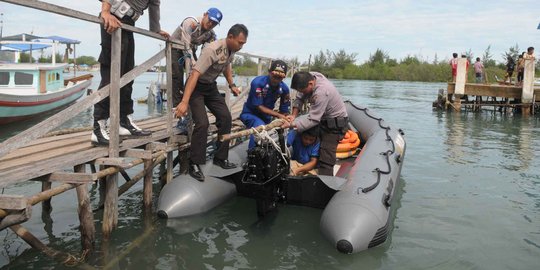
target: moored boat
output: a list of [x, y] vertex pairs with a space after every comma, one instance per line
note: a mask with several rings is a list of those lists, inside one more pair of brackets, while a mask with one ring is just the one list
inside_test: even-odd
[[346, 102], [350, 123], [350, 128], [359, 135], [363, 144], [360, 153], [349, 158], [341, 160], [335, 169], [335, 176], [288, 176], [287, 162], [281, 162], [280, 154], [268, 147], [257, 153], [246, 151], [248, 143], [243, 143], [231, 150], [230, 157], [231, 161], [247, 165], [235, 170], [223, 170], [209, 162], [201, 168], [206, 176], [205, 182], [199, 182], [186, 175], [180, 175], [164, 187], [158, 201], [158, 216], [165, 218], [180, 218], [204, 213], [217, 206], [236, 194], [256, 199], [259, 216], [275, 207], [277, 202], [284, 201], [288, 203], [324, 209], [320, 224], [322, 234], [341, 252], [349, 254], [361, 251], [378, 245], [384, 242], [391, 231], [392, 211], [406, 147], [402, 131], [390, 126], [382, 119], [374, 115], [366, 108], [357, 106], [350, 102]]
[[86, 89], [90, 86], [92, 76], [82, 76], [77, 79], [68, 79], [64, 80], [64, 75], [63, 71], [67, 64], [22, 63], [24, 64], [0, 64], [0, 124], [4, 124], [29, 118], [70, 104], [78, 99], [84, 94]]

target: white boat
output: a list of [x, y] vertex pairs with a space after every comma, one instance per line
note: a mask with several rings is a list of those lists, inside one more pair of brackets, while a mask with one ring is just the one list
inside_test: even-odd
[[[0, 63], [0, 124], [4, 124], [21, 120], [37, 116], [45, 112], [57, 109], [68, 105], [80, 98], [91, 83], [92, 75], [88, 74], [68, 79], [64, 79], [64, 71], [68, 64], [66, 63], [57, 63], [53, 53], [52, 63]], [[11, 37], [7, 37], [0, 44], [3, 50], [7, 50], [14, 51], [16, 55], [21, 52], [52, 47], [55, 52], [57, 43], [68, 44], [78, 44], [78, 41], [55, 36], [43, 38], [40, 40], [26, 41], [27, 36], [24, 34]]]
[[0, 64], [0, 124], [4, 124], [29, 118], [70, 104], [80, 98], [91, 83], [92, 75], [85, 75], [70, 79], [64, 79], [64, 75], [63, 71], [67, 64], [27, 63], [29, 64]]

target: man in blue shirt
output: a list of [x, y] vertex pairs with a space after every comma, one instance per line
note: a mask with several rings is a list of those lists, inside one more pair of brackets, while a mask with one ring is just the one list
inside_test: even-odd
[[[270, 123], [273, 117], [282, 119], [286, 119], [286, 115], [290, 113], [290, 94], [289, 87], [283, 81], [287, 72], [287, 65], [284, 61], [276, 60], [271, 63], [268, 75], [255, 77], [252, 81], [247, 101], [244, 105], [240, 118], [247, 128], [256, 127]], [[253, 135], [250, 138], [249, 149], [253, 148], [256, 144]], [[274, 111], [275, 104], [278, 98], [280, 98], [279, 112]]]
[[319, 157], [320, 142], [319, 138], [319, 126], [315, 126], [301, 133], [294, 130], [291, 130], [288, 135], [287, 140], [287, 145], [292, 146], [291, 167], [291, 175], [302, 175], [307, 174], [316, 175], [317, 173], [315, 169], [317, 165]]

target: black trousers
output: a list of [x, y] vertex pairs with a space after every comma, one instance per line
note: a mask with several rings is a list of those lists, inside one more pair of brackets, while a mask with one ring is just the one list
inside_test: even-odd
[[172, 106], [175, 107], [180, 103], [183, 96], [184, 86], [184, 65], [179, 63], [179, 59], [184, 56], [183, 50], [173, 49], [171, 53], [172, 63], [172, 87], [173, 91], [172, 94], [173, 98], [173, 102]]
[[326, 128], [321, 127], [320, 136], [321, 143], [320, 144], [320, 155], [318, 163], [318, 174], [323, 175], [333, 176], [333, 168], [336, 162], [336, 151], [340, 140], [344, 138], [344, 133], [333, 131]]
[[[111, 61], [111, 35], [107, 33], [101, 25], [101, 47], [102, 49], [99, 57], [101, 81], [98, 89], [100, 89], [110, 83]], [[121, 64], [120, 62], [121, 75], [123, 75], [134, 68], [135, 46], [133, 34], [131, 31], [122, 30], [121, 45]], [[133, 113], [133, 101], [131, 97], [133, 89], [133, 80], [120, 89], [120, 117], [125, 117], [128, 115]], [[102, 120], [109, 118], [109, 113], [110, 99], [107, 97], [94, 105], [94, 121]], [[131, 18], [125, 17], [120, 22], [133, 26], [134, 22]]]
[[[191, 109], [194, 125], [191, 141], [191, 153], [190, 158], [193, 163], [201, 165], [206, 163], [206, 150], [209, 122], [205, 106], [213, 113], [216, 118], [216, 125], [218, 129], [218, 135], [228, 134], [231, 130], [232, 122], [231, 114], [225, 102], [224, 97], [218, 92], [217, 83], [207, 84], [198, 82], [191, 97], [189, 103]], [[225, 160], [228, 159], [229, 145], [229, 141], [222, 143], [218, 142], [214, 158]]]

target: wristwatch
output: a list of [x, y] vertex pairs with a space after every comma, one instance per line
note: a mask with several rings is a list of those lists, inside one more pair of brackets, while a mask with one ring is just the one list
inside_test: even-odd
[[229, 84], [229, 89], [232, 89], [233, 87], [237, 87], [235, 83], [231, 83], [233, 84]]

